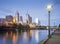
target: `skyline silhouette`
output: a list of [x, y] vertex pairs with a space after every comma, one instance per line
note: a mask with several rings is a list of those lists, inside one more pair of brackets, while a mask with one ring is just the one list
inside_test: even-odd
[[25, 20], [25, 18], [27, 11], [27, 9], [29, 14], [32, 18], [33, 22], [35, 22], [35, 19], [38, 18], [39, 18], [39, 19], [41, 23], [41, 25], [48, 25], [48, 10], [47, 12], [46, 7], [48, 4], [52, 4], [53, 6], [52, 10], [51, 11], [51, 16], [50, 14], [51, 17], [50, 22], [51, 20], [50, 24], [53, 25], [54, 25], [54, 21], [56, 25], [60, 24], [59, 18], [60, 20], [60, 14], [59, 16], [60, 12], [59, 13], [60, 9], [59, 11], [60, 5], [60, 0], [0, 0], [0, 18], [2, 18], [3, 16], [3, 19], [6, 15], [10, 15], [15, 16], [17, 10], [18, 11], [19, 11], [20, 16], [23, 16], [23, 20]]

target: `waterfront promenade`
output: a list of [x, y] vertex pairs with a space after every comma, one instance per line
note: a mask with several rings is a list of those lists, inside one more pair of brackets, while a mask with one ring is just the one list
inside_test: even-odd
[[51, 36], [51, 38], [44, 44], [60, 44], [60, 29], [56, 30]]

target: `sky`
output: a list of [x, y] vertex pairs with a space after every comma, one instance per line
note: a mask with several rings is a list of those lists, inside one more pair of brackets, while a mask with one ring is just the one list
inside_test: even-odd
[[52, 11], [51, 9], [50, 20], [50, 25], [53, 26], [55, 22], [55, 26], [56, 25], [60, 24], [60, 9], [59, 11], [60, 7], [60, 0], [0, 0], [0, 18], [4, 18], [8, 15], [16, 16], [15, 15], [17, 10], [19, 13], [21, 17], [22, 15], [23, 19], [23, 21], [24, 19], [25, 21], [27, 10], [29, 14], [32, 18], [32, 20], [34, 23], [36, 18], [38, 18], [40, 21], [41, 25], [48, 25], [48, 10], [47, 12], [46, 7], [48, 4], [52, 4], [53, 6]]

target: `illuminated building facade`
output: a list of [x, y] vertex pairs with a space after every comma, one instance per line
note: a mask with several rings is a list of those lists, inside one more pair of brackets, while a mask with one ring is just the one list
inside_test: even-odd
[[23, 22], [23, 19], [21, 15], [19, 21]]
[[13, 23], [16, 23], [16, 17], [13, 18]]
[[28, 13], [27, 11], [26, 18], [26, 23], [28, 24], [32, 23], [32, 18]]
[[19, 23], [23, 24], [23, 19], [21, 15], [19, 18]]
[[9, 22], [13, 22], [13, 16], [9, 15], [7, 16], [6, 17], [6, 21]]
[[40, 26], [40, 22], [38, 18], [36, 18], [36, 25], [39, 26]]
[[16, 15], [16, 23], [19, 23], [19, 12], [17, 10]]

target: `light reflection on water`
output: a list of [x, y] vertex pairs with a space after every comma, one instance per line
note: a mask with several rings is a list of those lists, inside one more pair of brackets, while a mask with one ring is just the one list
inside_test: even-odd
[[38, 30], [35, 32], [35, 38], [36, 42], [39, 42], [39, 34], [40, 34]]
[[5, 32], [2, 34], [1, 32], [0, 35], [0, 43], [3, 44], [36, 44], [42, 40], [46, 37], [48, 33], [47, 34], [47, 30], [31, 30], [29, 31], [19, 32], [15, 32], [9, 31], [11, 32]]
[[17, 37], [15, 33], [13, 33], [12, 38], [13, 44], [17, 44]]

